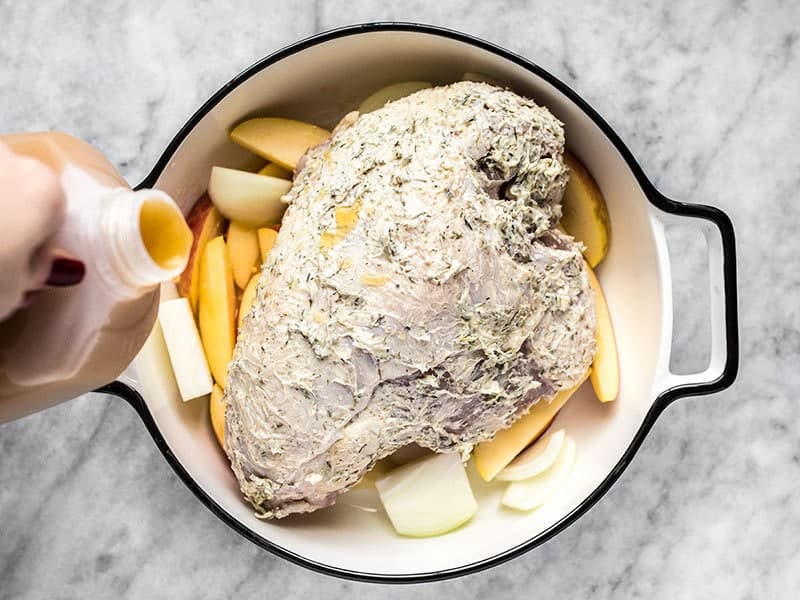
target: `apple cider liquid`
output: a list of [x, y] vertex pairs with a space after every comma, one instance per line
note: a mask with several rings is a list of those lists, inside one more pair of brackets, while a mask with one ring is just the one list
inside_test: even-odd
[[118, 376], [133, 359], [149, 335], [157, 314], [160, 282], [170, 280], [184, 270], [193, 239], [179, 209], [168, 195], [156, 190], [133, 190], [99, 151], [83, 141], [63, 133], [47, 132], [0, 136], [13, 152], [40, 160], [58, 176], [66, 198], [66, 212], [62, 226], [50, 243], [62, 253], [82, 260], [87, 268], [84, 280], [75, 287], [49, 288], [37, 292], [34, 301], [0, 324], [0, 422], [23, 416], [106, 384]]

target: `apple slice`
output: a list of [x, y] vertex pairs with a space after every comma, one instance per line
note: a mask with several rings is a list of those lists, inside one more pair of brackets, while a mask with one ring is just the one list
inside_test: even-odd
[[260, 175], [244, 171], [214, 166], [211, 173], [208, 192], [214, 204], [223, 216], [233, 221], [237, 221], [248, 227], [256, 228], [280, 222], [287, 205], [281, 201], [282, 196], [288, 192], [292, 185], [290, 181], [274, 177]]
[[472, 492], [460, 455], [456, 453], [431, 455], [395, 469], [386, 476], [377, 480], [375, 485], [387, 514], [396, 532], [401, 535], [415, 537], [429, 537], [445, 533], [458, 527], [470, 519], [477, 512], [477, 504]]
[[292, 180], [292, 173], [275, 163], [269, 163], [262, 168], [257, 174], [267, 176], [276, 177], [288, 180]]
[[572, 388], [558, 392], [551, 401], [540, 401], [532, 407], [528, 413], [520, 418], [508, 428], [498, 431], [492, 440], [478, 444], [473, 451], [476, 469], [482, 478], [486, 481], [490, 481], [547, 428], [558, 412], [590, 374], [588, 372], [579, 383]]
[[619, 390], [619, 369], [618, 356], [614, 331], [608, 307], [600, 284], [593, 270], [587, 266], [589, 281], [595, 296], [596, 332], [597, 349], [594, 358], [590, 380], [596, 395], [601, 402], [608, 402], [616, 400]]
[[220, 235], [207, 243], [202, 259], [200, 273], [200, 292], [198, 318], [201, 338], [211, 372], [215, 380], [224, 388], [226, 383], [227, 367], [232, 357], [235, 338], [235, 293], [232, 271], [224, 239]]
[[262, 264], [264, 262], [274, 246], [278, 232], [271, 228], [260, 228], [258, 231], [258, 239]]
[[220, 446], [224, 449], [225, 427], [224, 428], [225, 405], [223, 399], [224, 393], [222, 388], [218, 385], [214, 384], [211, 393], [209, 404], [209, 408], [210, 418], [213, 430]]
[[554, 462], [558, 456], [565, 436], [565, 430], [561, 429], [552, 433], [543, 436], [509, 463], [495, 478], [500, 481], [517, 481], [531, 478], [547, 470]]
[[585, 245], [584, 256], [592, 268], [597, 266], [607, 254], [610, 236], [610, 221], [607, 207], [604, 198], [592, 176], [580, 162], [568, 153], [564, 153], [564, 159], [571, 172], [562, 201], [562, 212], [561, 223], [568, 234]]
[[330, 132], [324, 129], [308, 123], [284, 118], [254, 118], [241, 123], [232, 130], [230, 134], [231, 140], [260, 156], [290, 171], [294, 171], [300, 158], [305, 154], [308, 149], [317, 145], [330, 137]]
[[244, 319], [252, 305], [254, 298], [255, 300], [256, 287], [260, 278], [260, 273], [256, 273], [249, 281], [242, 294], [239, 307], [237, 328], [241, 329]]
[[576, 454], [576, 444], [568, 435], [564, 440], [557, 458], [550, 468], [536, 476], [526, 480], [512, 482], [506, 490], [501, 500], [502, 505], [521, 511], [530, 511], [543, 505], [555, 495], [565, 484], [574, 465]]
[[204, 194], [194, 205], [186, 218], [187, 223], [193, 235], [193, 242], [186, 268], [177, 280], [177, 287], [180, 295], [188, 298], [193, 312], [197, 315], [199, 282], [199, 267], [206, 244], [212, 238], [222, 234], [225, 226], [225, 222], [221, 214], [213, 204], [208, 194]]
[[236, 221], [231, 221], [228, 229], [226, 241], [235, 283], [240, 289], [244, 289], [258, 269], [260, 262], [260, 251], [257, 230], [246, 226]]
[[186, 401], [211, 393], [213, 385], [207, 361], [189, 302], [185, 297], [160, 302], [158, 317], [172, 367], [181, 397]]
[[387, 103], [407, 96], [422, 89], [431, 88], [432, 84], [428, 82], [420, 81], [408, 81], [389, 85], [378, 90], [365, 99], [358, 108], [358, 112], [362, 114], [369, 113], [382, 107]]

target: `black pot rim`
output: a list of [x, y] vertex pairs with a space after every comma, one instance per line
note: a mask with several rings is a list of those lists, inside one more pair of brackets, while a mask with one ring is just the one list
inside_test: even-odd
[[342, 27], [314, 35], [281, 49], [250, 66], [219, 89], [194, 113], [173, 138], [151, 171], [135, 189], [152, 187], [179, 146], [201, 119], [235, 88], [257, 73], [284, 58], [308, 48], [334, 39], [366, 33], [390, 31], [414, 32], [448, 38], [469, 44], [511, 61], [545, 80], [566, 96], [594, 121], [623, 157], [651, 204], [668, 213], [711, 221], [719, 230], [723, 247], [723, 279], [727, 357], [721, 376], [712, 381], [679, 386], [664, 391], [656, 398], [631, 443], [619, 461], [597, 488], [572, 511], [551, 527], [525, 542], [485, 559], [445, 570], [399, 575], [346, 570], [310, 560], [271, 542], [240, 523], [215, 502], [191, 476], [170, 449], [139, 392], [122, 382], [114, 382], [99, 390], [119, 397], [129, 402], [139, 415], [158, 447], [181, 480], [215, 515], [246, 539], [280, 557], [319, 573], [357, 581], [383, 583], [417, 583], [443, 580], [474, 573], [498, 565], [521, 555], [544, 543], [573, 523], [599, 501], [628, 466], [660, 414], [672, 402], [681, 397], [703, 395], [722, 391], [733, 383], [737, 375], [739, 354], [735, 243], [733, 227], [727, 215], [715, 207], [677, 202], [665, 197], [655, 188], [620, 138], [603, 118], [571, 88], [531, 61], [491, 43], [464, 33], [438, 26], [405, 22], [375, 22]]

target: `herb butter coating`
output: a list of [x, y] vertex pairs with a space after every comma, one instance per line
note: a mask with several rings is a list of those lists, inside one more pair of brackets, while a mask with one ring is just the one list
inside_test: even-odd
[[348, 115], [327, 142], [309, 151], [285, 200], [289, 203], [277, 241], [264, 266], [253, 304], [244, 321], [227, 375], [225, 448], [243, 493], [263, 519], [330, 506], [381, 458], [412, 442], [440, 452], [467, 452], [527, 412], [535, 402], [549, 402], [557, 391], [576, 385], [589, 367], [595, 350], [594, 303], [579, 245], [554, 227], [560, 216], [560, 201], [569, 175], [562, 159], [564, 136], [562, 125], [548, 110], [512, 92], [483, 83], [463, 82], [417, 92], [364, 116]]

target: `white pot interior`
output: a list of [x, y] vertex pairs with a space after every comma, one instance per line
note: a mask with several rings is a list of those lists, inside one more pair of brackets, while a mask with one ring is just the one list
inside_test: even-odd
[[566, 489], [541, 509], [525, 514], [504, 509], [498, 504], [503, 485], [485, 485], [473, 473], [472, 482], [481, 509], [472, 521], [458, 530], [436, 538], [412, 539], [396, 536], [382, 511], [372, 512], [352, 506], [373, 501], [362, 494], [349, 502], [347, 496], [332, 508], [279, 521], [259, 521], [241, 497], [224, 453], [219, 449], [209, 424], [206, 399], [182, 403], [170, 372], [158, 367], [165, 351], [154, 335], [130, 371], [169, 447], [194, 480], [225, 511], [244, 526], [274, 544], [314, 562], [349, 571], [399, 576], [453, 569], [490, 558], [532, 539], [574, 510], [609, 474], [633, 439], [655, 397], [658, 368], [666, 360], [670, 331], [669, 269], [661, 231], [651, 218], [653, 210], [622, 157], [599, 129], [584, 113], [549, 83], [511, 61], [465, 42], [422, 32], [376, 31], [329, 40], [276, 62], [235, 88], [195, 126], [174, 154], [156, 185], [173, 196], [186, 212], [206, 188], [212, 164], [234, 167], [255, 166], [253, 156], [227, 140], [229, 130], [244, 118], [259, 115], [294, 117], [330, 127], [374, 90], [386, 84], [406, 80], [427, 80], [439, 85], [458, 80], [468, 71], [487, 74], [548, 108], [565, 123], [568, 148], [592, 171], [608, 203], [612, 224], [611, 251], [598, 271], [608, 300], [617, 337], [622, 385], [617, 402], [600, 405], [587, 383], [558, 416], [556, 426], [563, 427], [577, 441], [577, 463]]

